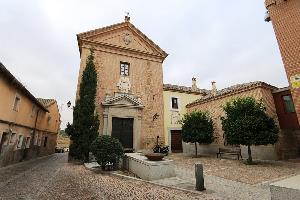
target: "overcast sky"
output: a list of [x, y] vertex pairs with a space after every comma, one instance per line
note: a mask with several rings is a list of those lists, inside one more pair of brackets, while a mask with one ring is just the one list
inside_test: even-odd
[[164, 69], [164, 83], [190, 86], [192, 76], [197, 77], [198, 87], [210, 89], [212, 79], [216, 82], [218, 90], [234, 84], [260, 80], [279, 87], [287, 86], [287, 81], [276, 40], [271, 23], [264, 22], [265, 9], [263, 0], [153, 0], [149, 1], [135, 0], [108, 0], [25, 0], [0, 0], [0, 61], [37, 97], [56, 98], [62, 110], [62, 129], [68, 121], [72, 122], [72, 111], [67, 108], [66, 103], [70, 100], [74, 103], [79, 67], [79, 53], [75, 34], [110, 25], [124, 21], [124, 16], [126, 11], [130, 12], [131, 22], [169, 54], [163, 65]]

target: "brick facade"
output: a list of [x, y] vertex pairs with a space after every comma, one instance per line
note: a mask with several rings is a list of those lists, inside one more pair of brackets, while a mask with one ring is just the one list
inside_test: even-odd
[[[226, 88], [217, 92], [216, 96], [211, 94], [200, 99], [192, 103], [187, 105], [187, 111], [191, 112], [195, 110], [208, 111], [213, 120], [214, 124], [214, 134], [215, 140], [213, 144], [209, 145], [199, 145], [200, 153], [209, 153], [207, 154], [215, 153], [219, 147], [224, 146], [224, 133], [222, 129], [221, 119], [220, 118], [225, 115], [225, 114], [222, 108], [227, 102], [235, 98], [240, 97], [246, 97], [250, 96], [254, 98], [258, 101], [262, 101], [266, 108], [267, 114], [274, 119], [278, 126], [280, 128], [275, 103], [273, 96], [273, 92], [278, 89], [274, 87], [262, 82], [252, 82], [254, 83], [242, 84]], [[299, 137], [299, 130], [289, 129], [280, 129], [279, 136], [278, 142], [274, 145], [270, 145], [264, 146], [264, 145], [252, 147], [253, 155], [254, 159], [283, 159], [294, 158], [298, 156], [298, 152], [299, 146], [297, 142], [297, 137]], [[191, 145], [185, 144], [186, 152], [193, 151], [193, 147]], [[242, 146], [242, 153], [244, 157], [247, 157], [247, 148]]]
[[[96, 103], [96, 107], [100, 120], [100, 134], [111, 134], [111, 117], [130, 117], [135, 118], [133, 123], [140, 123], [134, 131], [134, 137], [138, 140], [135, 146], [136, 149], [141, 149], [151, 147], [155, 142], [158, 134], [164, 143], [163, 102], [163, 74], [162, 63], [167, 54], [156, 45], [148, 38], [130, 23], [127, 18], [125, 22], [107, 27], [84, 33], [78, 35], [78, 40], [81, 57], [80, 69], [79, 74], [77, 90], [77, 99], [78, 97], [79, 87], [82, 74], [86, 64], [86, 59], [90, 52], [90, 48], [94, 48], [95, 64], [98, 76]], [[123, 105], [123, 108], [116, 112], [116, 107], [114, 107], [114, 113], [119, 113], [119, 116], [107, 113], [110, 109], [105, 110], [103, 103], [107, 97], [115, 97], [120, 91], [117, 85], [120, 79], [120, 62], [126, 62], [130, 64], [128, 77], [130, 81], [131, 87], [128, 94], [137, 99], [141, 100], [143, 107], [133, 112], [133, 106]], [[158, 119], [152, 120], [155, 114], [159, 115]], [[129, 116], [129, 113], [135, 113], [134, 116]], [[128, 112], [125, 111], [128, 107]]]
[[[298, 121], [300, 121], [300, 85], [299, 81], [300, 77], [300, 30], [300, 0], [266, 0], [265, 4], [270, 16], [279, 46], [281, 53], [288, 80], [290, 84], [293, 98], [295, 104], [296, 112], [298, 117]], [[299, 79], [297, 81], [292, 77], [296, 75]], [[295, 82], [298, 82], [293, 88], [293, 79]]]

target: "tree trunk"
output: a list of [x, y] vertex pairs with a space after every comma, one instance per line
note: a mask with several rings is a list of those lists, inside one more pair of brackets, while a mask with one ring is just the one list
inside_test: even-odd
[[251, 149], [250, 145], [248, 145], [248, 163], [251, 164], [252, 164], [252, 160]]
[[197, 157], [197, 142], [195, 142], [195, 157]]

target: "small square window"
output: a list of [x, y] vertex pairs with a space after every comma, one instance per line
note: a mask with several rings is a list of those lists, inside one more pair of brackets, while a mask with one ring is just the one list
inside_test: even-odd
[[19, 111], [19, 107], [21, 99], [19, 96], [20, 95], [16, 95], [13, 107], [14, 112], [15, 111]]
[[172, 97], [171, 100], [172, 105], [172, 109], [178, 109], [178, 98], [174, 97]]
[[125, 76], [129, 76], [129, 63], [121, 62], [120, 65], [120, 75]]
[[286, 96], [282, 96], [284, 103], [285, 111], [288, 113], [295, 113], [295, 109], [294, 104], [292, 98], [292, 96], [290, 95], [284, 95]]

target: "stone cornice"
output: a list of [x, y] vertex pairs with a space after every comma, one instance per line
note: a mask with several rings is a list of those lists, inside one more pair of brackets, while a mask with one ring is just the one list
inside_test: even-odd
[[82, 44], [82, 48], [89, 49], [92, 47], [93, 48], [96, 50], [104, 52], [112, 53], [122, 55], [131, 55], [132, 57], [141, 58], [147, 60], [155, 61], [161, 63], [163, 62], [165, 58], [159, 55], [153, 54], [146, 52], [140, 51], [133, 49], [115, 45], [113, 45], [105, 43], [98, 42], [86, 40], [83, 40], [84, 44]]
[[270, 6], [279, 4], [288, 1], [286, 0], [265, 0], [265, 7], [268, 9]]
[[129, 22], [122, 22], [124, 23], [120, 23], [105, 27], [89, 31], [83, 33], [77, 34], [77, 38], [80, 54], [83, 43], [81, 42], [84, 40], [88, 40], [88, 38], [103, 34], [108, 33], [106, 32], [111, 32], [124, 28], [128, 28], [137, 35], [148, 45], [154, 49], [162, 59], [163, 60], [169, 55], [164, 51], [150, 39], [137, 28], [132, 24]]
[[276, 4], [276, 0], [265, 0], [265, 6], [268, 10], [268, 7], [274, 4]]

